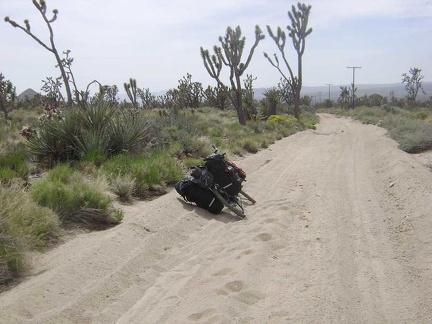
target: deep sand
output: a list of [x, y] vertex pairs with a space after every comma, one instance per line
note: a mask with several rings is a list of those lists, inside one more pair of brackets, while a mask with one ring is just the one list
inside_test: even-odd
[[248, 174], [244, 190], [258, 201], [255, 205], [245, 205], [249, 216], [242, 221], [226, 210], [216, 216], [180, 201], [175, 191], [150, 202], [138, 202], [130, 206], [123, 206], [125, 217], [122, 224], [104, 231], [80, 234], [45, 254], [34, 256], [32, 274], [24, 282], [0, 295], [0, 323], [126, 323], [352, 323], [432, 323], [432, 152], [412, 156], [397, 149], [397, 144], [388, 138], [384, 129], [329, 115], [322, 115], [316, 131], [305, 131], [279, 141], [267, 149], [237, 161]]

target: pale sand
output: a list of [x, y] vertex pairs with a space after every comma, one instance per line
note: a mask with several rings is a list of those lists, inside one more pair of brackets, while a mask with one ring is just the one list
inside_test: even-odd
[[215, 216], [201, 209], [183, 204], [175, 191], [150, 202], [138, 202], [131, 206], [124, 206], [125, 216], [123, 223], [109, 230], [80, 235], [34, 260], [34, 275], [12, 289], [0, 295], [0, 323], [145, 323], [432, 323], [432, 173], [427, 164], [432, 162], [426, 153], [419, 157], [402, 152], [381, 128], [323, 114], [316, 131], [305, 131], [279, 141], [265, 150], [237, 162], [248, 174], [244, 190], [258, 201], [255, 205], [246, 204], [248, 218], [241, 220], [225, 209], [223, 213]]

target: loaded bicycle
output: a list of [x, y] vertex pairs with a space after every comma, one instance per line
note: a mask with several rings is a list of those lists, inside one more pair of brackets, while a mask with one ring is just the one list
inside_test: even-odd
[[214, 152], [204, 158], [204, 165], [195, 166], [190, 168], [188, 177], [178, 182], [175, 187], [177, 191], [186, 201], [195, 203], [196, 205], [209, 211], [215, 214], [221, 212], [224, 207], [226, 207], [241, 218], [246, 216], [242, 201], [243, 197], [252, 203], [256, 202], [253, 198], [244, 191], [242, 187], [246, 177], [246, 173], [234, 163], [226, 159], [226, 153], [219, 153], [217, 148], [213, 146]]

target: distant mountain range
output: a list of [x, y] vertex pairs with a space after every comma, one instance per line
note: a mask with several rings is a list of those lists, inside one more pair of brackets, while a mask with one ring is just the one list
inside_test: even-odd
[[[361, 84], [355, 85], [357, 89], [356, 93], [359, 98], [365, 95], [369, 96], [373, 94], [378, 94], [389, 98], [392, 91], [396, 98], [401, 98], [405, 97], [407, 93], [403, 83], [395, 83], [393, 84]], [[344, 86], [351, 87], [351, 85], [331, 85], [330, 90], [328, 86], [302, 86], [302, 96], [307, 95], [313, 97], [313, 102], [322, 102], [330, 97], [331, 100], [337, 100], [341, 92], [340, 87]], [[428, 100], [432, 95], [432, 82], [423, 82], [422, 86], [426, 94], [420, 91], [417, 96], [417, 100], [422, 101]], [[18, 96], [18, 100], [25, 100], [25, 98], [31, 99], [37, 92], [31, 89], [27, 89]], [[264, 93], [269, 88], [255, 88], [254, 91], [255, 99], [259, 100], [264, 98]], [[128, 100], [126, 93], [118, 93], [119, 101]], [[164, 95], [166, 91], [161, 91], [155, 92], [152, 94], [156, 96]]]
[[[378, 94], [389, 98], [392, 91], [396, 98], [404, 98], [407, 94], [404, 84], [399, 83], [393, 84], [359, 84], [354, 86], [357, 88], [356, 95], [361, 98], [365, 95], [369, 96], [373, 94]], [[313, 102], [323, 102], [324, 100], [329, 99], [329, 86], [302, 86], [302, 96], [307, 95], [313, 97]], [[417, 97], [417, 100], [422, 101], [428, 100], [432, 95], [432, 82], [423, 82], [422, 86], [426, 94], [425, 96], [420, 90]], [[341, 92], [340, 86], [351, 87], [351, 84], [347, 85], [330, 85], [330, 100], [337, 100]], [[263, 98], [266, 88], [259, 88], [255, 89], [255, 98], [258, 99]]]

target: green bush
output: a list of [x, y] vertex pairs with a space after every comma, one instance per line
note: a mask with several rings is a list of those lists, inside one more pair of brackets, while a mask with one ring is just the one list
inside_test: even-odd
[[389, 135], [398, 142], [401, 149], [409, 153], [418, 153], [432, 148], [432, 125], [427, 123], [423, 120], [406, 118], [401, 116], [391, 116], [391, 115], [383, 120], [382, 126], [388, 129]]
[[130, 175], [127, 175], [123, 176], [118, 176], [114, 178], [111, 182], [110, 187], [111, 191], [118, 197], [120, 201], [127, 202], [131, 201], [133, 196], [134, 196], [135, 191], [136, 183], [135, 179]]
[[353, 110], [346, 111], [334, 110], [331, 112], [344, 116], [350, 116], [358, 119], [367, 124], [377, 124], [387, 129], [391, 138], [399, 143], [399, 148], [409, 153], [415, 153], [424, 151], [432, 148], [432, 125], [427, 122], [430, 117], [429, 111], [409, 111], [395, 107], [390, 107], [385, 105], [381, 108], [371, 107], [373, 108], [363, 107], [357, 107]]
[[[38, 181], [32, 185], [30, 192], [33, 199], [41, 206], [47, 207], [56, 212], [62, 220], [67, 221], [87, 222], [89, 219], [80, 219], [79, 215], [82, 210], [99, 210], [102, 218], [106, 218], [106, 223], [109, 224], [113, 223], [109, 212], [111, 203], [111, 199], [104, 191], [97, 187], [97, 181], [87, 179], [81, 174], [64, 164], [60, 164], [53, 168], [47, 177]], [[98, 223], [103, 221], [98, 219]], [[120, 219], [115, 220], [120, 222]]]
[[9, 181], [16, 177], [23, 179], [27, 179], [29, 172], [29, 167], [28, 167], [26, 154], [23, 148], [18, 146], [14, 148], [13, 152], [2, 155], [0, 155], [0, 181]]
[[316, 114], [308, 112], [303, 112], [300, 118], [299, 122], [302, 127], [300, 128], [303, 129], [316, 129], [316, 125], [319, 121], [319, 117]]
[[260, 146], [257, 142], [257, 141], [252, 138], [246, 138], [243, 144], [243, 147], [247, 152], [252, 153], [257, 153], [259, 150]]
[[139, 197], [144, 197], [148, 195], [148, 191], [158, 186], [164, 186], [167, 184], [173, 184], [183, 177], [182, 169], [181, 165], [166, 152], [162, 151], [156, 151], [147, 156], [119, 155], [112, 158], [105, 162], [102, 166], [102, 170], [106, 175], [112, 181], [119, 177], [129, 176], [135, 180], [135, 189], [134, 194]]
[[37, 131], [37, 133], [29, 138], [27, 143], [31, 153], [41, 160], [46, 162], [50, 165], [60, 162], [84, 159], [99, 165], [109, 156], [115, 155], [127, 151], [134, 151], [145, 146], [150, 139], [151, 124], [143, 115], [133, 116], [127, 111], [119, 110], [108, 103], [101, 103], [97, 105], [89, 105], [85, 108], [75, 108], [67, 112], [62, 119], [54, 119], [45, 121]]
[[47, 208], [41, 207], [31, 200], [29, 195], [19, 190], [0, 190], [0, 260], [4, 260], [7, 268], [0, 269], [0, 284], [2, 281], [2, 276], [5, 281], [9, 274], [16, 274], [25, 268], [24, 252], [30, 250], [43, 248], [57, 235], [59, 228], [59, 218], [54, 212]]
[[14, 171], [9, 168], [11, 167], [6, 167], [2, 166], [4, 167], [0, 167], [0, 184], [2, 183], [6, 184], [10, 184], [13, 179], [14, 179], [15, 175]]

